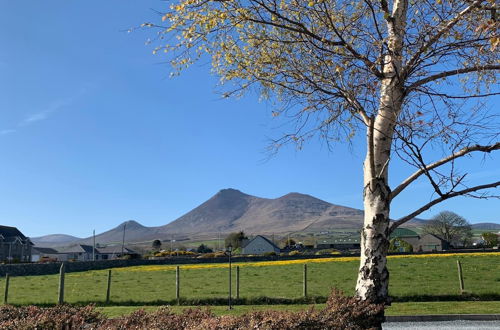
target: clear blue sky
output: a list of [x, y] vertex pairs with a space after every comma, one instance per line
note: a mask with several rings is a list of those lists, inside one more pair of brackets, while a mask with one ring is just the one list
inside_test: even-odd
[[[332, 203], [361, 208], [363, 144], [340, 146], [330, 152], [320, 140], [313, 140], [300, 152], [289, 146], [267, 161], [266, 147], [269, 137], [278, 137], [284, 123], [271, 118], [271, 108], [253, 96], [238, 100], [221, 100], [214, 92], [216, 79], [210, 76], [208, 65], [197, 65], [179, 78], [168, 79], [170, 70], [145, 42], [153, 33], [145, 31], [126, 33], [127, 29], [155, 19], [154, 9], [162, 10], [167, 4], [161, 1], [103, 0], [76, 1], [62, 0], [40, 1], [0, 0], [0, 224], [16, 226], [28, 236], [62, 233], [88, 237], [94, 228], [100, 233], [132, 218], [147, 226], [164, 225], [200, 204], [221, 189], [231, 187], [256, 196], [274, 198], [293, 191], [310, 194]], [[444, 209], [453, 210], [473, 222], [500, 222], [500, 201], [469, 200], [461, 198], [438, 206], [423, 214], [424, 219]], [[402, 216], [430, 198], [423, 185], [418, 185], [393, 203], [392, 217]], [[471, 165], [479, 184], [500, 177], [499, 156], [485, 164], [480, 162]], [[391, 179], [394, 183], [406, 176], [410, 170], [396, 165]]]

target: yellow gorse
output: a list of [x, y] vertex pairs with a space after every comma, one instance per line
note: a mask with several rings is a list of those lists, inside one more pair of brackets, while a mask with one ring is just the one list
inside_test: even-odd
[[[263, 261], [255, 262], [238, 262], [234, 263], [235, 266], [246, 267], [282, 266], [309, 263], [307, 264], [316, 263], [343, 262], [359, 261], [359, 257], [339, 257], [335, 258], [302, 259], [294, 260]], [[115, 268], [114, 271], [141, 272], [159, 271], [174, 270], [178, 265], [183, 269], [193, 269], [226, 268], [228, 267], [227, 263], [211, 263], [209, 264], [196, 264], [174, 265], [154, 265], [138, 266]], [[388, 256], [388, 259], [398, 259], [405, 258], [403, 259], [422, 258], [442, 258], [468, 256], [480, 257], [485, 256], [500, 256], [500, 252], [495, 252], [493, 253], [483, 253], [439, 254], [402, 255], [398, 255]]]

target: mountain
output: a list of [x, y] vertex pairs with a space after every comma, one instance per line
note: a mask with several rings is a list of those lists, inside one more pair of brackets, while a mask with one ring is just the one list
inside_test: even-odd
[[[173, 238], [178, 241], [186, 239], [216, 238], [219, 233], [228, 233], [242, 230], [248, 234], [284, 234], [292, 232], [316, 232], [343, 229], [361, 229], [363, 222], [363, 210], [332, 204], [309, 195], [298, 193], [290, 193], [275, 199], [252, 196], [235, 189], [223, 189], [202, 204], [175, 220], [165, 225], [157, 227], [146, 227], [133, 220], [127, 221], [112, 229], [96, 236], [96, 243], [103, 244], [121, 244], [125, 232], [125, 243], [136, 243], [143, 242], [148, 244], [156, 238], [166, 242]], [[61, 246], [69, 243], [92, 244], [93, 238], [89, 237], [82, 239], [74, 238], [66, 240], [53, 238], [51, 246]], [[402, 226], [405, 227], [420, 227], [427, 221], [419, 219], [414, 219]], [[494, 228], [500, 224], [477, 224], [473, 226], [486, 225]]]
[[[125, 231], [125, 242], [137, 242], [146, 241], [155, 238], [152, 238], [156, 232], [155, 227], [147, 227], [142, 225], [136, 221], [132, 220], [129, 220], [106, 232], [96, 235], [95, 239], [97, 243], [116, 244], [120, 244], [123, 240], [123, 236]], [[81, 240], [73, 243], [84, 244], [93, 244], [93, 237], [89, 237]]]
[[500, 224], [496, 223], [477, 223], [471, 225], [472, 229], [485, 230], [500, 230]]
[[69, 235], [61, 234], [51, 234], [53, 235], [49, 235], [38, 237], [33, 237], [29, 239], [35, 244], [35, 245], [40, 247], [49, 246], [60, 245], [64, 245], [72, 243], [81, 239], [77, 237]]

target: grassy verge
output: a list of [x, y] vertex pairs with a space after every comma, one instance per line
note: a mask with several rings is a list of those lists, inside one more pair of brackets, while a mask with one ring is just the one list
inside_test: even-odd
[[[399, 303], [395, 303], [386, 310], [386, 315], [396, 316], [397, 315], [419, 315], [442, 314], [495, 314], [500, 313], [500, 301], [489, 301], [485, 302], [479, 301], [473, 302], [420, 302], [416, 303], [412, 302]], [[263, 310], [296, 311], [307, 309], [313, 307], [319, 309], [324, 308], [325, 304], [318, 304], [314, 305], [256, 305], [234, 306], [234, 309], [228, 310], [227, 306], [213, 306], [209, 308], [217, 315], [238, 315], [253, 311]], [[110, 307], [98, 307], [97, 309], [109, 317], [117, 317], [129, 314], [136, 310], [141, 309], [151, 312], [157, 309], [157, 306], [112, 306]], [[173, 311], [178, 312], [191, 307], [185, 306], [170, 306]]]

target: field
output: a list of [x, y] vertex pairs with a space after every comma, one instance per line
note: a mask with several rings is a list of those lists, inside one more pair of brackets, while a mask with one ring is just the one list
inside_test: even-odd
[[[459, 314], [497, 314], [500, 310], [500, 301], [453, 301], [451, 302], [414, 302], [394, 303], [386, 309], [385, 314], [390, 316], [405, 315]], [[211, 306], [209, 309], [217, 315], [238, 315], [249, 312], [263, 310], [294, 311], [305, 310], [313, 307], [320, 310], [326, 306], [322, 304], [309, 305], [298, 304], [294, 305], [250, 305], [234, 306], [233, 310], [228, 310], [227, 306]], [[154, 312], [159, 306], [112, 306], [110, 307], [97, 307], [97, 309], [109, 317], [116, 317], [128, 314], [140, 308], [148, 312]], [[192, 308], [192, 306], [169, 306], [175, 312], [180, 312], [186, 308]]]
[[[390, 273], [390, 294], [397, 301], [464, 300], [464, 296], [460, 296], [456, 261], [461, 260], [466, 292], [465, 298], [471, 296], [484, 300], [500, 300], [500, 253], [480, 254], [412, 256], [391, 256], [388, 262]], [[240, 297], [245, 304], [279, 303], [280, 299], [288, 303], [299, 302], [302, 295], [303, 277], [303, 264], [308, 263], [308, 296], [319, 297], [316, 301], [324, 300], [333, 286], [349, 294], [353, 294], [359, 261], [357, 257], [337, 258], [266, 262], [254, 262], [233, 264], [240, 267]], [[151, 305], [175, 302], [175, 265], [143, 266], [112, 269], [111, 305]], [[228, 273], [227, 264], [203, 264], [201, 265], [181, 265], [180, 270], [180, 295], [184, 304], [224, 304], [228, 290]], [[58, 283], [58, 274], [45, 276], [15, 277], [10, 278], [9, 303], [22, 305], [27, 304], [52, 304], [57, 301]], [[104, 303], [107, 283], [107, 270], [66, 274], [65, 289], [65, 301], [71, 303]], [[233, 294], [235, 291], [235, 271], [233, 271]], [[5, 279], [0, 279], [0, 288], [4, 287]], [[261, 297], [273, 298], [267, 300]]]

